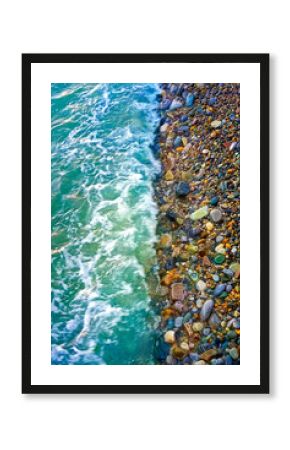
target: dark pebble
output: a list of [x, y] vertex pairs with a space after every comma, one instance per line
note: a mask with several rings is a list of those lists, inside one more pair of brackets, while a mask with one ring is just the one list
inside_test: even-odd
[[212, 206], [216, 206], [217, 205], [219, 200], [218, 197], [215, 196], [211, 198], [210, 202]]
[[179, 196], [186, 196], [190, 191], [190, 187], [188, 183], [182, 181], [177, 184], [176, 190], [176, 194]]

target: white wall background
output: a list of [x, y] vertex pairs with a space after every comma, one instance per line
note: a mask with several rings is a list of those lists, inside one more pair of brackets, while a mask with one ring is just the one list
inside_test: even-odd
[[[282, 0], [257, 2], [246, 0], [241, 2], [208, 0], [204, 2], [166, 0], [157, 2], [81, 0], [57, 1], [11, 1], [2, 2], [0, 34], [1, 56], [0, 82], [1, 218], [1, 265], [0, 352], [1, 370], [0, 397], [1, 419], [0, 446], [6, 450], [22, 448], [28, 450], [103, 448], [133, 449], [164, 448], [169, 450], [183, 447], [224, 449], [230, 447], [237, 449], [287, 447], [289, 414], [289, 307], [290, 303], [289, 286], [289, 206], [289, 110], [290, 106], [288, 38], [289, 18], [286, 9], [287, 2]], [[20, 392], [21, 361], [20, 357], [21, 307], [20, 266], [21, 262], [20, 245], [21, 205], [20, 200], [21, 136], [21, 52], [271, 52], [271, 158], [272, 198], [271, 225], [272, 230], [271, 257], [272, 280], [271, 287], [271, 396], [88, 396], [23, 396]], [[251, 302], [251, 293], [244, 301]]]

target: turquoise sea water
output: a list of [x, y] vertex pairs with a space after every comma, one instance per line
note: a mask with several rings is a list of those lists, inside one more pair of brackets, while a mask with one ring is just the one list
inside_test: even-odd
[[153, 199], [152, 182], [161, 169], [150, 148], [158, 122], [158, 115], [155, 109], [158, 86], [151, 84], [52, 84], [51, 116], [52, 124], [51, 140], [52, 248], [51, 283], [52, 289], [51, 318], [52, 364], [153, 364], [155, 315], [148, 292], [147, 274], [155, 263], [156, 217], [157, 209]]

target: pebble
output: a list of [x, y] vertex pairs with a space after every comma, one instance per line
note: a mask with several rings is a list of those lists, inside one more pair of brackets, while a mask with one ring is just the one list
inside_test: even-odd
[[172, 242], [172, 238], [171, 235], [167, 234], [165, 234], [161, 236], [160, 241], [160, 245], [162, 248], [166, 248], [171, 247]]
[[178, 283], [171, 285], [171, 297], [173, 301], [180, 301], [184, 300], [184, 288], [183, 284], [179, 283]]
[[164, 336], [164, 341], [169, 344], [173, 344], [175, 341], [175, 335], [174, 331], [170, 330], [166, 332]]
[[229, 355], [230, 355], [232, 359], [237, 360], [239, 358], [239, 354], [237, 349], [235, 347], [231, 349], [230, 348]]
[[180, 348], [185, 352], [189, 352], [190, 348], [189, 350], [189, 346], [187, 342], [183, 342], [180, 344]]
[[177, 184], [176, 190], [176, 194], [179, 196], [185, 196], [189, 194], [190, 190], [190, 185], [186, 182], [182, 181]]
[[174, 141], [174, 147], [176, 148], [181, 146], [182, 144], [182, 140], [180, 136], [177, 136]]
[[211, 98], [210, 98], [208, 103], [210, 103], [208, 104], [212, 106], [213, 105], [217, 102], [217, 98], [215, 97]]
[[214, 227], [214, 226], [211, 222], [207, 222], [205, 226], [208, 231], [212, 231]]
[[198, 308], [202, 308], [202, 307], [204, 303], [205, 302], [201, 299], [198, 299], [196, 302], [196, 304]]
[[190, 215], [190, 217], [193, 221], [202, 219], [203, 218], [207, 216], [209, 212], [207, 206], [203, 206], [205, 207], [200, 208], [194, 212], [194, 213]]
[[207, 362], [211, 360], [213, 357], [217, 355], [217, 350], [215, 349], [210, 349], [206, 351], [201, 354], [200, 357], [201, 359], [207, 361]]
[[239, 274], [240, 268], [240, 264], [238, 263], [232, 263], [229, 268], [230, 268], [230, 270], [234, 272], [235, 276], [238, 272]]
[[216, 327], [220, 324], [220, 320], [218, 315], [214, 312], [210, 315], [209, 319], [209, 323], [213, 329], [214, 328]]
[[209, 317], [213, 309], [214, 305], [214, 301], [210, 299], [208, 300], [206, 300], [201, 309], [200, 314], [200, 318], [202, 322], [206, 321]]
[[219, 128], [221, 126], [222, 122], [219, 120], [215, 120], [211, 122], [211, 126], [214, 128]]
[[184, 317], [180, 316], [176, 318], [174, 324], [176, 328], [180, 328], [183, 324], [183, 318]]
[[222, 219], [222, 213], [220, 209], [216, 208], [217, 209], [213, 209], [210, 213], [210, 216], [213, 221], [216, 222], [220, 222]]
[[227, 284], [226, 288], [226, 292], [229, 293], [232, 291], [233, 287], [231, 284]]
[[166, 132], [168, 127], [168, 123], [164, 123], [160, 128], [160, 132], [163, 133], [165, 133]]
[[226, 356], [225, 360], [225, 364], [228, 365], [232, 365], [232, 359], [230, 355]]
[[223, 272], [227, 277], [232, 278], [234, 274], [234, 272], [230, 269], [225, 268], [224, 270], [223, 268]]
[[192, 107], [193, 104], [195, 100], [195, 98], [193, 94], [189, 93], [186, 98], [186, 106], [188, 107]]
[[219, 245], [215, 247], [215, 252], [220, 254], [224, 255], [226, 254], [226, 250], [223, 245], [224, 244], [219, 244]]
[[183, 104], [181, 101], [174, 99], [171, 104], [170, 106], [170, 110], [174, 110], [175, 109], [180, 108], [184, 105]]
[[199, 280], [196, 284], [196, 286], [197, 290], [203, 292], [207, 287], [206, 283], [202, 280]]
[[192, 361], [195, 362], [200, 360], [200, 357], [198, 353], [190, 353], [189, 356]]
[[203, 327], [204, 329], [204, 324], [201, 322], [195, 322], [194, 324], [193, 322], [192, 328], [194, 332], [198, 332], [202, 331]]
[[168, 170], [165, 175], [165, 177], [166, 181], [170, 181], [174, 180], [174, 176], [171, 170]]
[[219, 254], [215, 256], [214, 260], [215, 264], [222, 264], [225, 260], [225, 256], [220, 254]]
[[212, 206], [216, 206], [217, 205], [219, 200], [218, 197], [214, 196], [216, 197], [212, 197], [210, 201], [210, 202]]
[[202, 230], [199, 228], [191, 228], [193, 229], [189, 230], [189, 236], [193, 238], [197, 237], [201, 232]]
[[235, 339], [237, 335], [235, 331], [236, 330], [231, 330], [227, 333], [227, 337], [230, 339]]

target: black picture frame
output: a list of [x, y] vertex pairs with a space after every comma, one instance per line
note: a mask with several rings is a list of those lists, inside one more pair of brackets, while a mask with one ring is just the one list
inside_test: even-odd
[[[269, 54], [22, 54], [22, 61], [22, 393], [45, 394], [73, 394], [195, 394], [269, 394], [269, 59]], [[123, 385], [31, 385], [31, 378], [31, 67], [32, 63], [118, 63], [122, 64], [131, 63], [242, 63], [260, 63], [260, 225], [260, 324], [260, 384], [256, 385], [134, 385], [127, 386]]]

